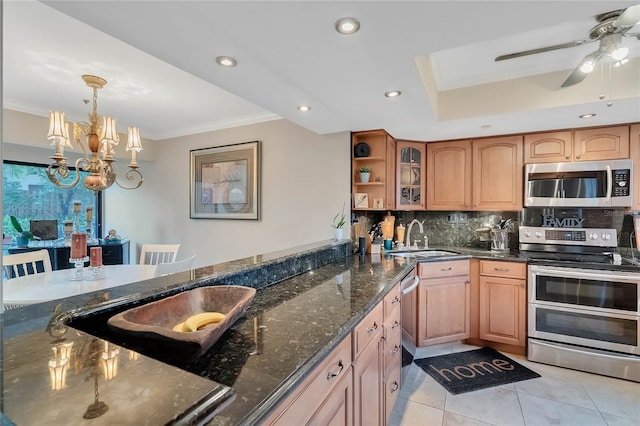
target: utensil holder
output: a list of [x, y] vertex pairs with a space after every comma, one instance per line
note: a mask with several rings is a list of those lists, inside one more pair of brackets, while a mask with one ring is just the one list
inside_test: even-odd
[[505, 252], [509, 251], [509, 231], [506, 229], [496, 229], [491, 231], [491, 251], [501, 252]]

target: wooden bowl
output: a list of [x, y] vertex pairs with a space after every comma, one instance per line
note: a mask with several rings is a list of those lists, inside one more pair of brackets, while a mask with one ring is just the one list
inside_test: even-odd
[[[116, 332], [135, 339], [137, 346], [148, 346], [151, 353], [160, 353], [170, 358], [189, 359], [200, 355], [210, 348], [222, 335], [233, 324], [243, 315], [255, 296], [256, 290], [250, 287], [227, 285], [202, 287], [187, 291], [119, 313], [108, 320], [109, 327]], [[219, 312], [225, 314], [225, 318], [220, 322], [205, 327], [194, 332], [185, 332], [173, 331], [173, 327], [191, 316], [203, 312]]]

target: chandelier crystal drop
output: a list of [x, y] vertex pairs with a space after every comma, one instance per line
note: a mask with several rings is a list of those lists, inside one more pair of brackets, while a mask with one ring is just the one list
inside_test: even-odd
[[[144, 179], [138, 168], [136, 153], [142, 150], [142, 146], [139, 129], [135, 127], [129, 127], [126, 151], [131, 151], [131, 161], [124, 176], [128, 184], [124, 185], [118, 181], [113, 148], [119, 144], [119, 135], [117, 131], [115, 118], [104, 116], [101, 121], [97, 111], [98, 89], [102, 89], [107, 83], [103, 78], [91, 75], [83, 75], [82, 78], [93, 91], [93, 108], [89, 116], [89, 122], [72, 123], [72, 133], [69, 135], [69, 124], [65, 119], [65, 112], [55, 111], [50, 111], [48, 137], [55, 149], [55, 154], [50, 158], [55, 161], [48, 166], [46, 173], [50, 181], [55, 185], [61, 188], [73, 188], [80, 182], [80, 169], [91, 173], [83, 181], [83, 187], [98, 192], [107, 189], [115, 183], [123, 189], [135, 189], [141, 186]], [[71, 139], [82, 148], [84, 156], [75, 161], [76, 175], [69, 183], [65, 181], [72, 175], [67, 159], [64, 155], [64, 148], [72, 148]]]

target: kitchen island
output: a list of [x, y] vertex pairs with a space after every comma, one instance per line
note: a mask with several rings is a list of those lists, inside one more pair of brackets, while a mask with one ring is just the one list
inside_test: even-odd
[[[103, 293], [89, 294], [8, 311], [3, 314], [3, 373], [4, 415], [18, 424], [188, 424], [205, 423], [217, 425], [254, 424], [269, 413], [353, 328], [415, 264], [415, 260], [381, 255], [350, 256], [350, 241], [321, 243], [194, 270], [122, 286]], [[106, 319], [115, 313], [146, 302], [200, 286], [217, 284], [249, 285], [258, 289], [255, 299], [244, 316], [234, 324], [210, 350], [196, 360], [165, 360], [144, 342], [126, 341], [105, 326]], [[82, 417], [99, 403], [109, 406], [105, 413], [89, 422]], [[68, 357], [60, 356], [71, 343]]]

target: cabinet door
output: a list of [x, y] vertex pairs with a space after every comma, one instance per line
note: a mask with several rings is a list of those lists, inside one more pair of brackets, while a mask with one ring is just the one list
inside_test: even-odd
[[510, 211], [521, 210], [523, 206], [523, 136], [509, 136], [472, 141], [473, 151], [473, 210], [498, 211]]
[[359, 355], [353, 364], [354, 384], [354, 425], [367, 425], [376, 426], [381, 425], [382, 415], [382, 377], [383, 368], [382, 364], [381, 347], [382, 342], [380, 338], [375, 341], [370, 343]]
[[524, 347], [526, 338], [525, 320], [526, 306], [526, 295], [525, 280], [493, 277], [480, 276], [479, 335], [480, 339]]
[[469, 338], [470, 319], [469, 315], [470, 305], [470, 283], [468, 275], [445, 278], [429, 279], [421, 280], [419, 288], [418, 335], [419, 346], [424, 346]]
[[396, 148], [397, 156], [396, 173], [396, 209], [401, 210], [424, 210], [426, 205], [425, 202], [425, 166], [426, 150], [425, 143], [415, 142], [397, 141]]
[[472, 158], [471, 141], [455, 141], [451, 142], [427, 143], [427, 210], [471, 210], [472, 184]]
[[383, 418], [384, 422], [383, 424], [386, 425], [391, 414], [391, 412], [400, 392], [401, 382], [401, 360], [398, 360], [391, 369], [387, 371], [387, 375], [385, 377], [383, 389], [384, 389], [384, 414]]
[[524, 135], [524, 164], [535, 163], [562, 162], [567, 162], [572, 160], [572, 133], [569, 131], [551, 132]]
[[634, 166], [633, 195], [633, 204], [630, 209], [635, 211], [640, 210], [640, 124], [635, 124], [630, 127], [630, 157], [633, 161]]
[[[416, 340], [417, 336], [417, 324], [418, 316], [417, 318], [418, 302], [418, 289], [414, 290], [401, 296], [401, 314], [402, 336], [414, 344], [414, 346], [418, 344]], [[416, 271], [415, 270], [403, 280], [402, 285], [403, 288], [408, 288], [414, 281]]]
[[589, 161], [615, 159], [624, 159], [629, 158], [629, 126], [618, 126], [614, 127], [596, 128], [574, 130], [574, 161]]

